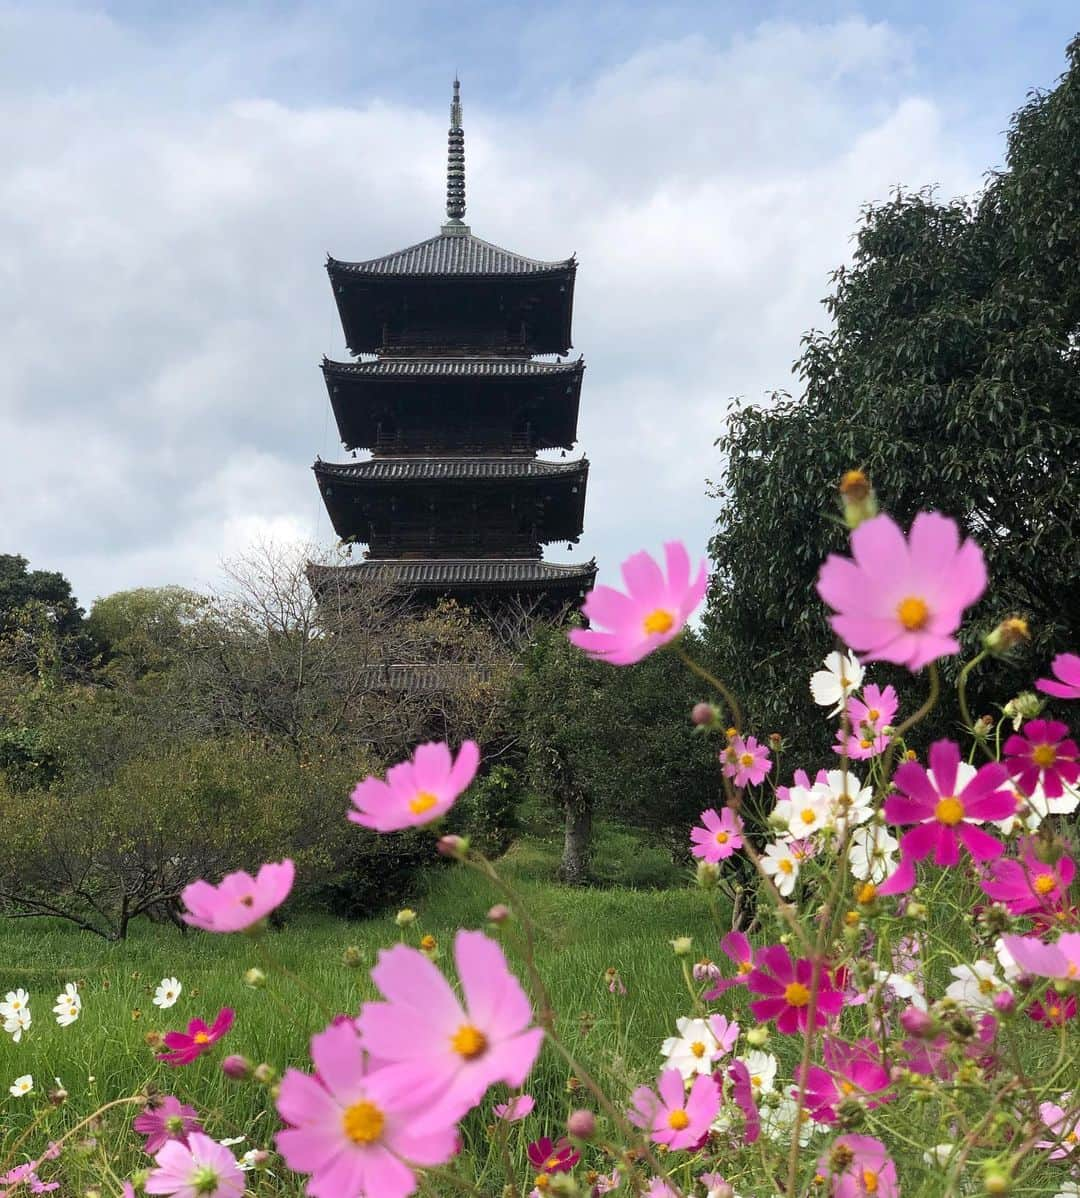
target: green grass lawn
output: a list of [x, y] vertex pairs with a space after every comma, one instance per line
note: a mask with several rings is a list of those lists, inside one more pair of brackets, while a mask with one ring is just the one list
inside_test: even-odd
[[[210, 1135], [249, 1137], [239, 1148], [271, 1146], [277, 1119], [263, 1087], [225, 1080], [217, 1066], [229, 1051], [281, 1069], [290, 1064], [307, 1067], [307, 1037], [326, 1022], [316, 1003], [288, 977], [273, 972], [247, 937], [188, 933], [141, 921], [124, 944], [109, 944], [56, 921], [28, 920], [0, 922], [0, 993], [21, 986], [30, 992], [34, 1026], [19, 1045], [0, 1036], [0, 1141], [9, 1145], [46, 1106], [44, 1095], [58, 1076], [70, 1096], [63, 1108], [45, 1115], [47, 1131], [36, 1131], [27, 1146], [38, 1148], [102, 1104], [152, 1085], [199, 1108]], [[673, 1031], [673, 1017], [690, 1010], [681, 970], [666, 941], [685, 934], [694, 937], [695, 955], [718, 956], [718, 936], [700, 890], [652, 891], [572, 889], [553, 885], [553, 854], [535, 842], [522, 842], [499, 865], [525, 899], [540, 931], [536, 960], [550, 989], [562, 1033], [586, 1066], [604, 1074], [615, 1092], [655, 1075], [660, 1040]], [[353, 1012], [374, 993], [366, 974], [381, 947], [433, 934], [447, 964], [456, 927], [484, 927], [486, 911], [499, 898], [476, 873], [449, 865], [418, 879], [417, 891], [402, 902], [418, 911], [417, 923], [402, 933], [394, 924], [393, 911], [364, 923], [302, 916], [266, 938], [274, 956], [322, 996], [331, 1011]], [[102, 1153], [124, 1174], [149, 1163], [126, 1128], [135, 1109], [119, 1108], [95, 1132], [97, 1148], [66, 1156], [65, 1175], [73, 1195], [99, 1177]], [[210, 1020], [226, 1004], [237, 1010], [234, 1029], [211, 1054], [180, 1070], [155, 1060], [146, 1033], [184, 1028], [195, 1015]], [[568, 1092], [566, 1066], [547, 1048], [527, 1088], [539, 1102], [528, 1133], [558, 1135], [568, 1109], [583, 1101]], [[82, 1017], [69, 1028], [58, 1027], [51, 1012], [54, 997], [70, 981], [78, 982], [84, 1005]], [[473, 1168], [491, 1170], [484, 1110], [468, 1119], [464, 1131]], [[151, 1002], [156, 983], [169, 974], [181, 979], [184, 992], [175, 1007], [162, 1012]], [[258, 1179], [258, 1194], [299, 1194], [295, 1179]], [[16, 1077], [30, 1073], [36, 1082], [33, 1096], [10, 1098], [7, 1088]], [[621, 999], [609, 994], [603, 971], [617, 967], [629, 992]], [[243, 984], [245, 970], [261, 965], [269, 975], [267, 987], [254, 989]], [[342, 956], [349, 945], [360, 950], [361, 967], [345, 967]], [[492, 1193], [502, 1188], [491, 1176]]]

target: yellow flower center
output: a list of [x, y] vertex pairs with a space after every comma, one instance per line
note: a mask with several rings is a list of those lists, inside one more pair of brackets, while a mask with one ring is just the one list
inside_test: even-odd
[[753, 967], [752, 963], [748, 961], [743, 961], [738, 963], [738, 974], [747, 974], [752, 971]]
[[896, 610], [899, 621], [907, 631], [921, 631], [928, 622], [930, 613], [926, 603], [920, 596], [908, 596], [899, 603]]
[[748, 753], [744, 753], [739, 758], [740, 764], [745, 767], [749, 767], [753, 765], [755, 759], [753, 755]]
[[422, 814], [427, 811], [437, 803], [437, 796], [427, 791], [420, 791], [409, 803], [409, 808], [412, 813], [418, 815]]
[[751, 1075], [750, 1080], [753, 1088], [760, 1089], [762, 1082], [762, 1077], [759, 1075]]
[[861, 904], [867, 904], [873, 901], [876, 896], [876, 886], [872, 883], [866, 881], [859, 889], [856, 895], [856, 901]]
[[944, 796], [938, 802], [935, 808], [935, 817], [937, 821], [947, 826], [954, 826], [964, 820], [964, 808], [962, 802], [954, 796]]
[[1039, 744], [1033, 750], [1032, 755], [1032, 759], [1035, 764], [1041, 768], [1046, 768], [1053, 765], [1056, 761], [1057, 755], [1055, 746], [1048, 744]]
[[1064, 1136], [1064, 1140], [1069, 1143], [1076, 1143], [1078, 1140], [1078, 1133], [1074, 1131], [1068, 1133]]
[[694, 1056], [699, 1059], [704, 1056], [706, 1049], [705, 1044], [699, 1041], [696, 1041], [691, 1044], [690, 1049]]
[[556, 1156], [551, 1156], [544, 1164], [544, 1169], [548, 1171], [552, 1171], [560, 1165], [560, 1159]]
[[804, 1007], [809, 1003], [810, 997], [810, 991], [806, 986], [799, 982], [792, 982], [786, 986], [784, 994], [785, 1000], [790, 1006], [797, 1007]]
[[783, 858], [778, 861], [778, 869], [785, 874], [791, 874], [794, 868], [792, 863], [789, 859]]
[[850, 1082], [842, 1079], [839, 1083], [839, 1088], [844, 1095], [849, 1095], [855, 1092], [856, 1087]]
[[869, 1169], [863, 1169], [862, 1174], [863, 1186], [866, 1194], [870, 1195], [878, 1193], [879, 1189], [878, 1180], [879, 1174]]
[[861, 748], [865, 750], [869, 749], [873, 747], [873, 739], [862, 737], [859, 742]]
[[194, 1042], [198, 1044], [206, 1044], [210, 1042], [210, 1037], [207, 1033], [199, 1031], [193, 1037]]
[[1045, 895], [1051, 892], [1055, 888], [1056, 882], [1053, 876], [1049, 874], [1041, 874], [1034, 880], [1033, 887], [1036, 893], [1040, 895]]
[[419, 943], [421, 950], [428, 952], [433, 952], [437, 946], [436, 938], [430, 934], [425, 934], [421, 939]]
[[483, 1032], [471, 1025], [463, 1024], [451, 1039], [451, 1045], [454, 1051], [467, 1060], [472, 1060], [484, 1053], [488, 1046], [487, 1039]]
[[669, 633], [675, 622], [673, 615], [664, 609], [656, 609], [645, 617], [643, 623], [644, 631], [650, 635]]
[[1047, 1010], [1048, 1016], [1052, 1019], [1058, 1019], [1061, 1014], [1061, 1007], [1052, 1004]]
[[727, 843], [729, 839], [729, 833], [721, 831], [716, 834], [715, 839], [718, 844], [723, 845]]
[[667, 1121], [670, 1128], [677, 1131], [683, 1130], [688, 1126], [690, 1121], [688, 1116], [682, 1108], [673, 1110], [669, 1113]]
[[880, 718], [880, 711], [877, 709], [870, 709], [867, 714], [868, 721], [875, 722]]
[[982, 978], [978, 984], [978, 988], [982, 994], [987, 995], [992, 994], [995, 989], [994, 983], [989, 978]]
[[801, 810], [800, 817], [803, 822], [808, 825], [814, 823], [816, 819], [816, 814], [813, 809], [809, 808]]
[[385, 1122], [385, 1118], [381, 1110], [371, 1101], [361, 1100], [348, 1107], [343, 1114], [343, 1128], [348, 1138], [356, 1144], [369, 1144], [378, 1140], [382, 1134]]

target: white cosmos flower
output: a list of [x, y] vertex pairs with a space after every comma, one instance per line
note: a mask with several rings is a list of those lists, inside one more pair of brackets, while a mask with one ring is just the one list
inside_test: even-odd
[[[790, 1142], [791, 1133], [798, 1113], [798, 1103], [788, 1095], [782, 1095], [777, 1105], [767, 1104], [762, 1105], [760, 1112], [762, 1130], [769, 1138], [785, 1144]], [[798, 1138], [801, 1146], [806, 1146], [815, 1132], [823, 1130], [823, 1126], [815, 1122], [804, 1107], [801, 1116]]]
[[712, 1073], [712, 1060], [720, 1052], [720, 1047], [706, 1019], [681, 1017], [676, 1020], [679, 1036], [666, 1038], [661, 1047], [661, 1054], [667, 1058], [668, 1067], [677, 1069], [686, 1081], [698, 1075]]
[[63, 1027], [69, 1026], [77, 1020], [82, 1010], [81, 998], [74, 983], [67, 983], [63, 994], [57, 996], [56, 1003], [53, 1009], [58, 1024]]
[[995, 974], [993, 965], [986, 960], [977, 960], [971, 965], [961, 965], [953, 968], [949, 971], [956, 980], [946, 988], [946, 995], [965, 1007], [975, 1010], [994, 1011], [994, 996], [1009, 989], [1002, 980]]
[[917, 984], [913, 975], [897, 973], [879, 969], [875, 973], [875, 983], [886, 988], [896, 997], [924, 1011], [928, 1010], [928, 1005]]
[[848, 851], [849, 865], [853, 876], [860, 881], [869, 881], [877, 885], [891, 874], [896, 865], [895, 856], [899, 843], [882, 824], [874, 823], [855, 829], [851, 834]]
[[32, 1075], [27, 1074], [17, 1078], [9, 1088], [10, 1094], [15, 1097], [21, 1097], [31, 1092], [34, 1084]]
[[174, 977], [166, 977], [157, 986], [152, 1003], [162, 1009], [171, 1008], [177, 1001], [182, 990], [182, 984]]
[[3, 1026], [4, 1032], [10, 1035], [15, 1043], [21, 1042], [22, 1033], [30, 1028], [32, 1019], [29, 1007], [23, 1007], [15, 1013], [5, 1018]]
[[998, 937], [994, 943], [994, 951], [1005, 979], [1009, 982], [1015, 981], [1022, 975], [1022, 971], [1006, 947], [1002, 938]]
[[829, 716], [837, 716], [842, 710], [846, 699], [861, 686], [864, 673], [863, 668], [854, 655], [833, 651], [825, 658], [822, 669], [811, 675], [810, 690], [815, 703], [822, 706], [832, 706]]
[[15, 1016], [28, 1007], [30, 1000], [28, 992], [21, 988], [14, 991], [8, 992], [4, 1001], [0, 1003], [0, 1017], [6, 1020]]
[[773, 878], [780, 896], [787, 897], [792, 894], [798, 875], [800, 858], [793, 853], [790, 845], [785, 842], [777, 841], [768, 845], [761, 859], [761, 868], [768, 875]]
[[1062, 1183], [1056, 1183], [1063, 1186], [1053, 1198], [1080, 1198], [1080, 1185], [1072, 1181], [1066, 1181]]
[[831, 821], [831, 799], [811, 789], [794, 785], [788, 788], [788, 798], [777, 801], [773, 814], [773, 822], [782, 826], [795, 838], [807, 837], [829, 825]]
[[864, 785], [853, 771], [831, 770], [826, 773], [826, 779], [815, 781], [811, 792], [821, 797], [828, 807], [830, 821], [842, 835], [845, 824], [860, 825], [870, 820], [873, 814], [873, 788]]
[[778, 1067], [777, 1059], [773, 1054], [754, 1049], [743, 1055], [736, 1058], [746, 1066], [749, 1075], [753, 1096], [756, 1102], [763, 1093], [767, 1093], [773, 1090]]

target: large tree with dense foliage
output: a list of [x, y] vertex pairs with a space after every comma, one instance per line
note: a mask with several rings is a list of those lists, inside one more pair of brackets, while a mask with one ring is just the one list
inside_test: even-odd
[[906, 525], [919, 509], [937, 509], [957, 517], [986, 550], [992, 586], [978, 613], [985, 629], [999, 613], [1018, 612], [1031, 619], [1040, 663], [1052, 648], [1080, 647], [1080, 594], [1074, 581], [1080, 553], [1080, 66], [1080, 37], [1068, 47], [1069, 68], [1052, 91], [1034, 92], [1011, 120], [1005, 169], [993, 173], [975, 199], [940, 202], [930, 191], [898, 192], [887, 202], [865, 208], [851, 264], [833, 273], [834, 291], [825, 302], [833, 327], [807, 334], [795, 370], [804, 387], [797, 398], [779, 392], [764, 406], [737, 402], [720, 441], [725, 463], [716, 493], [722, 504], [710, 550], [717, 570], [710, 604], [709, 639], [733, 682], [747, 693], [755, 718], [791, 733], [808, 715], [807, 675], [832, 643], [813, 584], [822, 557], [845, 546], [845, 529], [834, 517], [836, 483], [846, 469], [861, 466], [871, 475], [884, 506]]

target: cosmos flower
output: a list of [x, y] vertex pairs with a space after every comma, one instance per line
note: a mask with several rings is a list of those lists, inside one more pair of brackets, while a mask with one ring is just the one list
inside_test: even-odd
[[1004, 947], [1020, 969], [1031, 975], [1059, 979], [1080, 979], [1080, 932], [1065, 932], [1052, 944], [1046, 944], [1037, 937], [1006, 934], [1001, 937]]
[[372, 1068], [351, 1021], [335, 1023], [311, 1038], [311, 1054], [316, 1070], [315, 1076], [289, 1068], [284, 1075], [277, 1098], [278, 1112], [288, 1127], [276, 1134], [276, 1147], [288, 1166], [296, 1172], [311, 1174], [306, 1191], [317, 1198], [333, 1198], [338, 1195], [369, 1195], [381, 1198], [405, 1198], [417, 1188], [413, 1166], [434, 1166], [448, 1161], [457, 1150], [457, 1133], [452, 1120], [427, 1120], [428, 1102], [395, 1082], [386, 1069]]
[[787, 898], [791, 895], [798, 877], [800, 860], [793, 852], [790, 844], [786, 842], [771, 842], [761, 857], [761, 869], [773, 879], [780, 895]]
[[13, 1042], [17, 1043], [21, 1041], [23, 1032], [28, 1030], [33, 1022], [29, 1006], [24, 1006], [4, 1019], [3, 1030], [12, 1037]]
[[535, 1107], [535, 1100], [531, 1095], [523, 1094], [515, 1097], [506, 1103], [494, 1104], [493, 1113], [495, 1117], [510, 1122], [519, 1121], [531, 1113]]
[[667, 1066], [677, 1069], [687, 1082], [698, 1074], [712, 1074], [714, 1060], [730, 1050], [738, 1036], [738, 1024], [729, 1023], [725, 1016], [716, 1014], [706, 1018], [693, 1018], [681, 1017], [676, 1020], [678, 1036], [665, 1038], [661, 1047], [661, 1054], [667, 1058]]
[[1075, 741], [1068, 736], [1068, 727], [1062, 722], [1038, 719], [1029, 721], [1021, 733], [1010, 736], [1003, 746], [1004, 764], [1023, 792], [1028, 795], [1040, 784], [1048, 800], [1062, 797], [1066, 785], [1071, 786], [1080, 778], [1080, 750]]
[[959, 1004], [972, 1010], [994, 1011], [995, 1007], [995, 997], [1010, 990], [997, 975], [992, 964], [984, 960], [976, 960], [972, 965], [962, 964], [950, 969], [950, 973], [956, 980], [947, 987], [945, 994]]
[[737, 985], [745, 985], [754, 963], [754, 952], [747, 937], [741, 932], [734, 931], [725, 935], [720, 942], [720, 947], [725, 956], [735, 963], [737, 971], [735, 977], [717, 980], [713, 989], [704, 995], [705, 1001], [713, 1001], [731, 987]]
[[857, 1134], [848, 1134], [836, 1138], [829, 1154], [821, 1157], [817, 1164], [817, 1172], [832, 1181], [831, 1198], [866, 1198], [867, 1194], [879, 1198], [899, 1198], [900, 1190], [896, 1167], [883, 1142], [873, 1137]]
[[32, 1075], [28, 1074], [15, 1079], [14, 1083], [9, 1088], [9, 1092], [12, 1096], [17, 1097], [24, 1096], [32, 1091], [34, 1084]]
[[631, 1123], [647, 1132], [652, 1140], [673, 1150], [690, 1148], [698, 1143], [708, 1131], [719, 1110], [721, 1093], [711, 1075], [697, 1075], [687, 1095], [682, 1076], [677, 1069], [665, 1069], [659, 1075], [656, 1090], [644, 1085], [634, 1090], [628, 1117]]
[[771, 761], [768, 747], [760, 743], [752, 736], [744, 738], [737, 734], [730, 740], [726, 749], [720, 753], [723, 774], [733, 780], [735, 786], [740, 788], [749, 785], [759, 785], [771, 769]]
[[154, 1005], [164, 1010], [175, 1005], [183, 988], [181, 983], [174, 977], [166, 977], [159, 982], [152, 1000]]
[[[778, 1031], [786, 1035], [804, 1030], [808, 1027], [813, 967], [808, 957], [793, 961], [785, 945], [773, 945], [759, 951], [756, 964], [747, 981], [750, 992], [765, 996], [749, 1004], [752, 1012], [760, 1022], [775, 1019]], [[834, 987], [829, 970], [823, 966], [819, 970], [815, 1022], [816, 1027], [825, 1026], [829, 1016], [838, 1014], [843, 1005], [843, 994]]]
[[985, 590], [987, 578], [983, 552], [972, 539], [961, 542], [957, 522], [937, 513], [921, 513], [915, 517], [908, 538], [888, 515], [879, 515], [860, 524], [851, 534], [852, 559], [830, 554], [821, 568], [817, 586], [820, 596], [836, 613], [829, 622], [839, 637], [865, 660], [883, 660], [905, 665], [914, 672], [939, 657], [956, 654], [960, 647], [955, 637], [965, 609], [978, 600]]
[[852, 697], [848, 702], [849, 733], [845, 738], [843, 727], [837, 729], [837, 744], [833, 746], [835, 753], [857, 760], [863, 760], [882, 754], [892, 738], [882, 730], [892, 725], [900, 703], [895, 690], [890, 684], [883, 689], [875, 685], [870, 685], [865, 688], [862, 698]]
[[823, 668], [811, 675], [810, 688], [814, 702], [821, 706], [831, 707], [830, 716], [839, 715], [847, 698], [861, 687], [864, 674], [863, 668], [854, 654], [833, 651], [824, 658]]
[[687, 550], [680, 541], [665, 542], [666, 577], [657, 562], [646, 552], [634, 553], [621, 567], [626, 593], [607, 586], [596, 586], [585, 598], [581, 611], [599, 629], [571, 629], [568, 635], [572, 643], [592, 657], [616, 665], [633, 664], [676, 637], [704, 596], [707, 586], [707, 573], [704, 559], [700, 562], [697, 574], [691, 580], [691, 564]]
[[1035, 684], [1038, 690], [1059, 698], [1072, 700], [1080, 698], [1080, 655], [1065, 653], [1057, 656], [1051, 661], [1051, 669], [1056, 679], [1038, 679]]
[[193, 1132], [186, 1142], [174, 1139], [165, 1144], [155, 1158], [157, 1167], [151, 1172], [144, 1185], [145, 1193], [155, 1195], [172, 1195], [176, 1198], [241, 1198], [245, 1188], [244, 1174], [229, 1150], [201, 1132]]
[[8, 992], [4, 1001], [0, 1003], [0, 1018], [7, 1019], [14, 1017], [27, 1009], [30, 1001], [30, 995], [23, 989], [19, 989]]
[[190, 1021], [187, 1032], [169, 1031], [163, 1037], [163, 1041], [169, 1052], [156, 1054], [158, 1059], [174, 1066], [189, 1064], [205, 1053], [228, 1032], [232, 1025], [235, 1012], [230, 1008], [222, 1008], [211, 1027], [202, 1020], [197, 1018]]
[[411, 760], [397, 764], [388, 770], [385, 781], [370, 775], [357, 785], [350, 797], [355, 810], [348, 813], [348, 820], [379, 832], [388, 832], [428, 824], [446, 814], [458, 798], [473, 782], [480, 762], [479, 746], [473, 741], [467, 739], [460, 747], [455, 761], [446, 742], [432, 742], [417, 747]]
[[1051, 910], [1060, 904], [1076, 873], [1076, 865], [1069, 856], [1063, 855], [1054, 863], [1043, 862], [1035, 853], [1033, 840], [1026, 838], [1021, 845], [1021, 856], [1019, 860], [1000, 858], [989, 863], [979, 885], [991, 900], [1002, 903], [1012, 915], [1020, 915], [1041, 910]]
[[701, 825], [691, 829], [692, 855], [706, 861], [716, 863], [729, 857], [742, 847], [742, 820], [729, 808], [725, 807], [720, 815], [712, 808], [701, 813]]
[[187, 924], [212, 932], [232, 932], [246, 930], [263, 919], [284, 902], [292, 888], [294, 879], [294, 863], [287, 859], [279, 863], [268, 863], [261, 866], [255, 879], [243, 870], [226, 875], [218, 885], [214, 886], [203, 880], [192, 883], [183, 890], [181, 897], [187, 911], [181, 916]]
[[[1060, 1105], [1050, 1102], [1042, 1102], [1039, 1107], [1040, 1116], [1049, 1131], [1053, 1134], [1053, 1138], [1035, 1142], [1038, 1148], [1049, 1149], [1048, 1160], [1060, 1159], [1071, 1156], [1080, 1144], [1080, 1116], [1074, 1111], [1070, 1114]], [[1071, 1095], [1062, 1095], [1063, 1101], [1068, 1102]]]
[[550, 1137], [544, 1137], [527, 1145], [527, 1158], [534, 1168], [545, 1174], [556, 1174], [571, 1171], [581, 1158], [580, 1154], [566, 1138], [553, 1142]]
[[143, 1149], [149, 1156], [155, 1156], [167, 1142], [174, 1139], [184, 1141], [192, 1131], [203, 1132], [195, 1108], [180, 1102], [175, 1096], [168, 1095], [154, 1100], [131, 1121], [133, 1130], [146, 1137]]
[[53, 1009], [58, 1025], [64, 1027], [69, 1026], [78, 1019], [82, 1008], [82, 1003], [77, 987], [74, 983], [67, 983], [63, 994], [57, 996]]
[[884, 825], [875, 822], [855, 829], [851, 835], [848, 850], [848, 861], [852, 876], [861, 881], [868, 881], [876, 885], [883, 881], [895, 867], [895, 853], [900, 843], [892, 836]]

